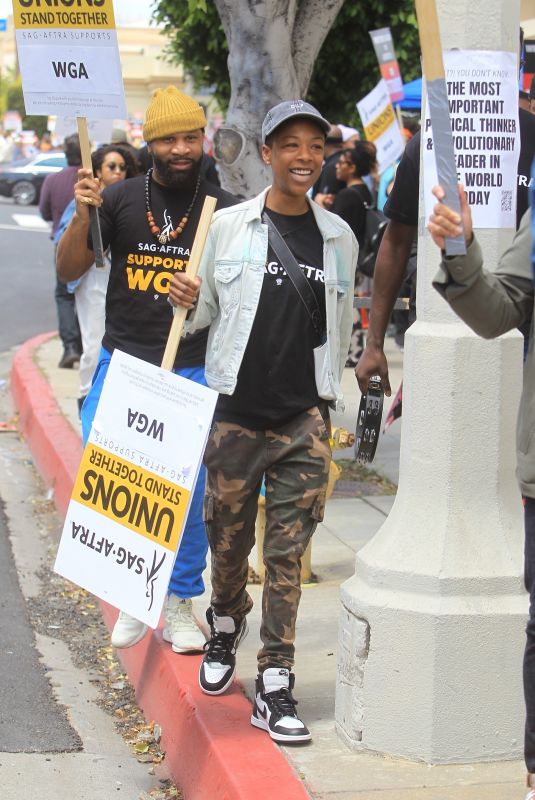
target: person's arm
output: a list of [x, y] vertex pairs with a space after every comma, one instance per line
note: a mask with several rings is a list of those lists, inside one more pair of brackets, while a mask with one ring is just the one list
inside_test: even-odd
[[90, 226], [90, 214], [89, 205], [99, 208], [102, 202], [98, 181], [92, 178], [89, 170], [81, 169], [77, 172], [79, 179], [74, 188], [74, 196], [76, 207], [73, 217], [59, 242], [56, 257], [56, 269], [59, 280], [64, 283], [81, 278], [94, 262], [94, 252], [89, 248], [87, 243]]
[[355, 370], [360, 389], [363, 394], [367, 392], [369, 380], [374, 375], [380, 375], [386, 396], [391, 396], [387, 362], [384, 352], [384, 339], [391, 314], [405, 275], [406, 267], [410, 254], [417, 227], [390, 220], [384, 234], [377, 256], [374, 274], [369, 326], [365, 348]]
[[326, 194], [317, 192], [313, 199], [319, 206], [328, 210], [332, 210], [332, 209], [336, 195], [334, 194]]
[[52, 213], [51, 196], [50, 183], [49, 178], [53, 176], [47, 176], [42, 186], [39, 201], [39, 210], [42, 217], [45, 221], [52, 221], [53, 217]]
[[[467, 252], [465, 256], [448, 257], [442, 252], [440, 271], [433, 282], [434, 286], [446, 300], [458, 316], [476, 333], [485, 338], [493, 338], [518, 327], [528, 319], [533, 309], [533, 281], [531, 271], [531, 254], [532, 242], [529, 209], [523, 216], [520, 227], [511, 244], [500, 258], [497, 269], [492, 273], [483, 269], [483, 255], [479, 244], [473, 237], [471, 215], [464, 190], [460, 186], [461, 211], [463, 223], [461, 228], [459, 215], [441, 202], [435, 206], [428, 227], [435, 244], [444, 252], [445, 237], [455, 237], [464, 233], [467, 245]], [[433, 191], [440, 201], [445, 196], [441, 187], [435, 187]]]

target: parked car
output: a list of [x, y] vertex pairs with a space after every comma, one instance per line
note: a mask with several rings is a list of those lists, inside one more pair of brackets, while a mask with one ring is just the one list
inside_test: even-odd
[[17, 161], [7, 165], [0, 165], [0, 195], [7, 197], [12, 197], [15, 203], [24, 206], [38, 203], [41, 187], [47, 175], [62, 170], [67, 164], [64, 153], [59, 152], [55, 153], [45, 153], [38, 155], [31, 159]]

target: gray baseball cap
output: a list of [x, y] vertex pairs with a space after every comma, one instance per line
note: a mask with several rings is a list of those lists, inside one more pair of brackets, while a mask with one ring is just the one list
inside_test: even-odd
[[262, 125], [262, 142], [265, 143], [267, 137], [275, 131], [280, 125], [289, 120], [296, 118], [305, 118], [316, 122], [326, 135], [330, 128], [329, 122], [323, 118], [317, 109], [307, 102], [300, 100], [288, 100], [282, 102], [270, 109], [267, 113]]

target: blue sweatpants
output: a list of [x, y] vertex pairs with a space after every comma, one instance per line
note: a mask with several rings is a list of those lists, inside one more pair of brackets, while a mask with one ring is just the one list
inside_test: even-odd
[[[201, 464], [179, 550], [169, 585], [169, 592], [177, 595], [182, 598], [189, 598], [201, 595], [205, 589], [202, 574], [206, 566], [206, 557], [208, 545], [202, 514], [206, 474], [205, 467]], [[83, 442], [84, 446], [87, 442], [111, 358], [111, 354], [106, 349], [102, 348], [99, 355], [99, 360], [93, 379], [92, 386], [84, 401], [81, 414]], [[204, 367], [192, 367], [175, 370], [178, 375], [202, 385], [206, 385]]]

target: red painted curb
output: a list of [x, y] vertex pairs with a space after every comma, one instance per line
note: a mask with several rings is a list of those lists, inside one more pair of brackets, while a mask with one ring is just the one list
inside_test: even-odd
[[62, 516], [66, 513], [82, 451], [80, 438], [60, 411], [51, 388], [36, 363], [34, 355], [39, 346], [58, 334], [50, 332], [33, 338], [20, 347], [14, 357], [11, 372], [11, 389], [19, 416], [21, 430], [29, 445], [36, 466], [47, 484], [53, 488], [55, 504]]
[[[166, 753], [166, 763], [177, 784], [184, 792], [186, 800], [274, 800], [310, 800], [310, 796], [282, 753], [266, 734], [249, 725], [251, 706], [237, 681], [230, 692], [220, 697], [209, 697], [201, 692], [197, 680], [200, 656], [177, 656], [163, 640], [158, 629], [133, 648], [117, 651], [136, 690], [136, 697], [147, 718], [158, 722], [162, 729], [162, 746]], [[21, 429], [27, 441], [36, 465], [46, 482], [54, 488], [54, 498], [57, 509], [64, 516], [68, 505], [81, 455], [81, 440], [61, 413], [49, 384], [35, 362], [35, 350], [56, 334], [48, 333], [29, 340], [15, 353], [11, 372], [11, 389], [20, 417]], [[101, 601], [102, 614], [109, 628], [113, 627], [117, 610]]]

